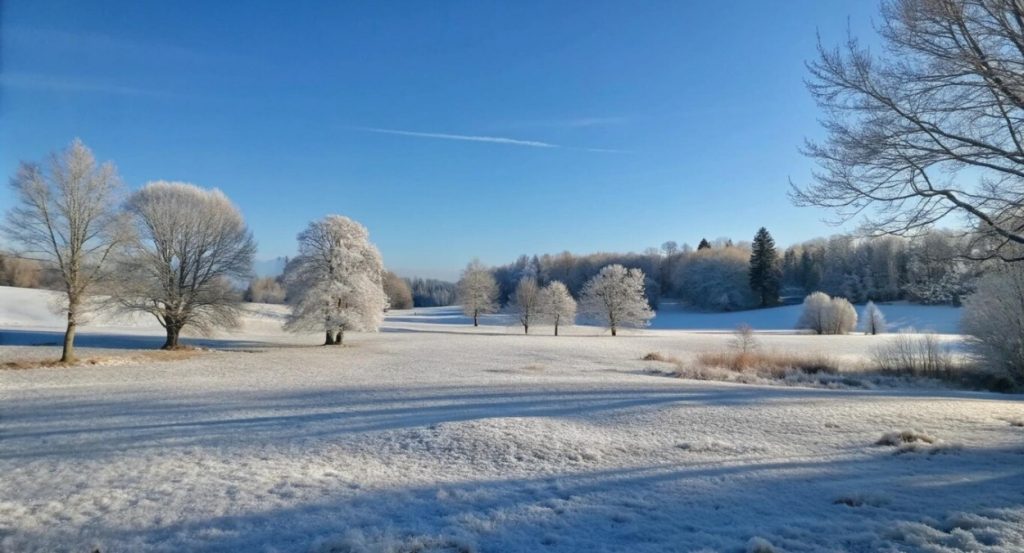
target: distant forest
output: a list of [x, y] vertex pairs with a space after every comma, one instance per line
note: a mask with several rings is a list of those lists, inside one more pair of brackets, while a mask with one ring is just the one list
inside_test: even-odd
[[[776, 255], [783, 301], [800, 301], [808, 293], [819, 291], [846, 298], [853, 302], [906, 300], [918, 303], [959, 305], [960, 299], [971, 291], [979, 267], [958, 256], [963, 250], [963, 239], [957, 233], [933, 230], [912, 239], [894, 236], [872, 237], [845, 235], [814, 239], [788, 247]], [[751, 243], [721, 238], [713, 241], [702, 240], [697, 248], [671, 241], [640, 253], [596, 253], [581, 255], [568, 252], [520, 257], [513, 262], [492, 269], [500, 288], [500, 300], [504, 305], [523, 276], [534, 276], [543, 286], [554, 279], [565, 283], [573, 295], [578, 296], [585, 282], [606, 265], [615, 264], [641, 269], [646, 276], [646, 296], [654, 308], [664, 299], [676, 300], [692, 308], [713, 311], [743, 310], [759, 305], [750, 283]]]

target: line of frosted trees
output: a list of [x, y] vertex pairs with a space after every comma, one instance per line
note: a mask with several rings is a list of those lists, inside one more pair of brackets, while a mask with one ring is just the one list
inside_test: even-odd
[[[644, 289], [645, 278], [641, 269], [626, 269], [622, 265], [615, 264], [604, 267], [583, 286], [578, 305], [564, 283], [554, 280], [541, 288], [534, 276], [525, 276], [520, 279], [508, 303], [509, 311], [517, 317], [526, 335], [532, 325], [549, 324], [553, 326], [554, 335], [558, 335], [560, 326], [571, 325], [576, 321], [577, 312], [610, 330], [612, 336], [616, 336], [620, 328], [645, 326], [654, 315], [645, 296]], [[474, 260], [465, 268], [457, 285], [458, 299], [466, 315], [472, 318], [474, 326], [478, 326], [480, 315], [498, 312], [500, 290], [492, 271]]]
[[[238, 208], [220, 191], [179, 182], [153, 181], [128, 194], [112, 163], [97, 163], [91, 151], [77, 138], [63, 151], [54, 153], [41, 163], [22, 162], [10, 182], [16, 201], [3, 222], [2, 231], [24, 252], [53, 264], [61, 280], [67, 324], [63, 342], [61, 362], [73, 362], [75, 333], [87, 312], [98, 309], [148, 313], [166, 330], [165, 349], [178, 348], [181, 331], [187, 326], [201, 332], [237, 325], [241, 297], [235, 285], [251, 276], [256, 243]], [[313, 223], [299, 235], [300, 254], [289, 266], [286, 281], [296, 302], [286, 327], [293, 330], [323, 329], [329, 343], [341, 343], [344, 330], [378, 328], [386, 303], [381, 282], [382, 262], [364, 227], [344, 217], [331, 216]]]

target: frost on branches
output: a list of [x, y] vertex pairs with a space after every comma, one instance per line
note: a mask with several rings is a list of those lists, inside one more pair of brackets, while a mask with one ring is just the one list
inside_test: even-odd
[[367, 228], [344, 216], [330, 215], [312, 223], [298, 237], [300, 254], [288, 264], [285, 277], [292, 304], [292, 312], [285, 325], [286, 329], [293, 332], [320, 330], [325, 331], [325, 345], [341, 345], [345, 330], [360, 331], [376, 331], [382, 322], [387, 302], [382, 283], [383, 265], [380, 253], [370, 241]]
[[586, 283], [582, 292], [581, 312], [610, 329], [612, 336], [616, 336], [618, 328], [646, 326], [654, 314], [650, 308], [644, 294], [644, 273], [639, 269], [628, 269], [616, 264], [603, 267], [599, 273]]

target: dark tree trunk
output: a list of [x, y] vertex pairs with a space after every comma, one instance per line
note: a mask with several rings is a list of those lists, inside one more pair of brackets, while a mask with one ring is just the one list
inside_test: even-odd
[[324, 345], [333, 345], [334, 343], [334, 335], [332, 331], [328, 330], [327, 329]]
[[62, 356], [59, 362], [66, 363], [70, 363], [75, 360], [74, 351], [74, 341], [77, 323], [74, 307], [69, 308], [67, 319], [67, 325], [63, 343]]
[[342, 345], [343, 341], [344, 332], [343, 330], [339, 330], [336, 335], [334, 345]]
[[617, 330], [615, 326], [611, 326], [611, 334], [613, 337], [617, 335]]
[[558, 337], [558, 333], [559, 321], [560, 317], [556, 315], [554, 321], [554, 335]]
[[473, 316], [473, 321], [474, 327], [477, 327], [478, 325], [478, 314], [475, 310]]
[[524, 323], [524, 334], [528, 334], [529, 326], [527, 323]]
[[162, 347], [162, 349], [169, 350], [178, 348], [179, 342], [179, 336], [182, 325], [176, 321], [168, 321], [166, 325], [166, 339], [165, 343]]

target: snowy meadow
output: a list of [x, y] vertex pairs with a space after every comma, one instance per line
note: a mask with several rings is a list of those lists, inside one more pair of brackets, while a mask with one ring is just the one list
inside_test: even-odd
[[[700, 331], [665, 328], [671, 322], [690, 330], [712, 315], [674, 311], [652, 329], [623, 331], [615, 339], [598, 327], [573, 326], [556, 338], [543, 326], [527, 337], [507, 315], [484, 315], [479, 328], [453, 307], [390, 311], [379, 333], [352, 334], [341, 349], [320, 347], [322, 334], [284, 334], [285, 307], [249, 303], [239, 330], [183, 340], [203, 349], [139, 354], [163, 341], [163, 329], [147, 318], [92, 319], [81, 329], [78, 366], [0, 370], [0, 551], [392, 551], [1020, 551], [1024, 546], [1024, 403], [1019, 396], [955, 390], [939, 386], [836, 389], [723, 383], [667, 377], [641, 358], [652, 350], [681, 358], [731, 347], [732, 333], [708, 324]], [[53, 293], [0, 287], [0, 361], [53, 358], [59, 353], [61, 320], [47, 308]], [[776, 329], [751, 320], [764, 347], [791, 351], [829, 351], [852, 368], [887, 336], [794, 334], [784, 307], [751, 314], [778, 313]], [[927, 307], [915, 307], [917, 317], [927, 317]]]

